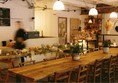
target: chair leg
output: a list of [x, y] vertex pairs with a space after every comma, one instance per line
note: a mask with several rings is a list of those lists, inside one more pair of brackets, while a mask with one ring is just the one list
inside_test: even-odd
[[100, 75], [100, 83], [101, 83], [101, 73]]
[[5, 83], [8, 83], [9, 79], [9, 73], [7, 73], [5, 81]]

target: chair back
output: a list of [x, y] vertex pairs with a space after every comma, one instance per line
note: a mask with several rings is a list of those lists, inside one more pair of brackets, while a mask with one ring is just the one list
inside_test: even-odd
[[100, 76], [101, 74], [102, 66], [103, 62], [102, 58], [101, 60], [96, 60], [94, 64], [94, 75], [96, 76]]
[[20, 67], [29, 65], [34, 64], [35, 64], [35, 60], [30, 60], [32, 61], [28, 61], [20, 63], [19, 62]]
[[79, 66], [78, 73], [78, 75], [77, 82], [86, 83], [88, 82], [88, 74], [89, 66], [88, 65], [86, 66], [82, 67], [84, 66]]
[[55, 72], [54, 75], [54, 83], [57, 83], [59, 81], [63, 81], [64, 83], [64, 79], [66, 83], [70, 83], [70, 79], [71, 73], [73, 71], [69, 70], [65, 70], [67, 71]]

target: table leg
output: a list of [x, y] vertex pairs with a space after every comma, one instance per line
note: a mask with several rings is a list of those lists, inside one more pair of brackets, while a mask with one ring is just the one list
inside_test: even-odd
[[89, 47], [88, 46], [88, 40], [87, 43], [87, 51]]

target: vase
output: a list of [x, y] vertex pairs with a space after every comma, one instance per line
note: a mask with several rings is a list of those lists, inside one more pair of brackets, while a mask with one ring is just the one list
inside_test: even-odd
[[109, 20], [107, 20], [105, 28], [106, 28], [106, 34], [109, 34], [110, 31], [113, 26], [113, 23]]
[[76, 61], [80, 59], [80, 54], [76, 53], [75, 53], [73, 54], [72, 55], [72, 60]]
[[103, 53], [109, 53], [109, 47], [103, 47]]
[[106, 31], [106, 34], [110, 34], [110, 31]]

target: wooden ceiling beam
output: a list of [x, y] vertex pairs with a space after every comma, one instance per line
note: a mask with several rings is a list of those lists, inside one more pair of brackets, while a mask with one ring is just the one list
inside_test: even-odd
[[[99, 14], [109, 13], [114, 12], [112, 11], [118, 12], [118, 6], [116, 7], [108, 5], [104, 4], [106, 5], [100, 4], [96, 6], [96, 10], [97, 9]], [[84, 8], [81, 8], [81, 15], [88, 15], [89, 10]]]

